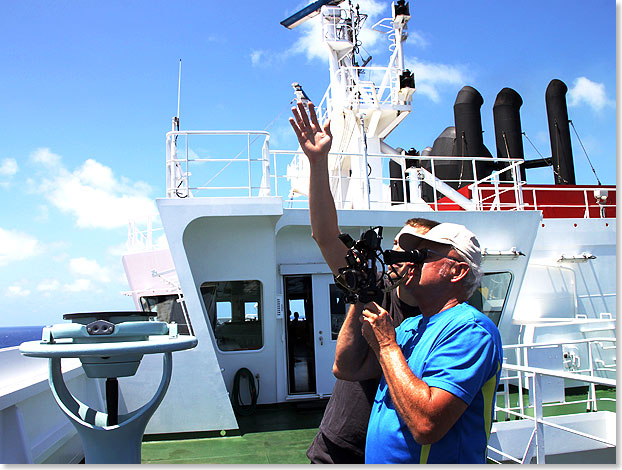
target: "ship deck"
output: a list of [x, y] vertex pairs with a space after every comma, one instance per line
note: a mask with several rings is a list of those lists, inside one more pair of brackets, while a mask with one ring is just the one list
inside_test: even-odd
[[237, 415], [240, 432], [237, 436], [198, 438], [175, 440], [162, 440], [143, 442], [142, 449], [142, 463], [152, 464], [306, 464], [310, 462], [306, 455], [306, 451], [316, 434], [323, 415], [327, 400], [305, 402], [258, 406], [253, 414], [249, 416]]
[[[288, 403], [279, 405], [259, 406], [252, 416], [238, 416], [240, 435], [236, 436], [186, 439], [180, 440], [162, 440], [143, 442], [142, 449], [142, 463], [147, 464], [307, 464], [306, 450], [315, 436], [327, 401], [317, 402]], [[616, 412], [616, 389], [597, 389], [598, 410]], [[544, 415], [548, 416], [584, 412], [586, 408], [584, 404], [564, 404], [544, 408]], [[580, 389], [572, 394], [567, 393], [566, 398], [567, 402], [585, 399], [586, 393]], [[517, 403], [517, 394], [511, 394], [511, 403]], [[614, 399], [606, 401], [601, 398]], [[525, 400], [529, 399], [526, 392]]]

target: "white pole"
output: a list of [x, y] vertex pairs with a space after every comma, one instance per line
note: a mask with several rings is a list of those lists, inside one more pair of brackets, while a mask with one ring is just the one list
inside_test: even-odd
[[178, 83], [178, 92], [177, 109], [177, 113], [176, 115], [179, 120], [180, 112], [180, 99], [181, 79], [181, 69], [182, 61], [180, 58], [179, 62], [179, 66]]

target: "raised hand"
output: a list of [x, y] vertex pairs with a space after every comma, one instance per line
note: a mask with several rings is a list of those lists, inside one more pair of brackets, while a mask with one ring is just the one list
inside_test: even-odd
[[299, 102], [296, 108], [292, 108], [292, 112], [294, 116], [289, 118], [290, 123], [295, 132], [302, 149], [309, 159], [312, 162], [321, 157], [327, 156], [332, 144], [332, 135], [330, 131], [330, 119], [321, 127], [318, 121], [314, 106], [312, 102], [308, 102], [309, 115], [307, 115], [304, 104]]

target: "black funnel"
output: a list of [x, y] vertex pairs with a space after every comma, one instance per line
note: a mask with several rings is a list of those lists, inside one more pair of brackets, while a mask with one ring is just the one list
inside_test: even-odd
[[438, 156], [452, 156], [456, 155], [456, 131], [454, 126], [450, 126], [445, 129], [434, 142], [431, 153], [431, 155]]
[[[484, 101], [480, 93], [472, 87], [468, 86], [464, 86], [458, 94], [454, 106], [454, 113], [456, 137], [456, 156], [473, 157], [492, 157], [488, 149], [484, 146], [481, 119], [480, 109]], [[472, 162], [468, 161], [459, 162], [459, 181], [465, 181], [466, 184], [473, 182], [474, 178]], [[492, 163], [480, 162], [476, 162], [477, 178], [481, 179], [490, 174], [494, 169]], [[464, 186], [461, 182], [458, 186]]]
[[[493, 112], [497, 155], [498, 158], [511, 158], [524, 159], [524, 154], [520, 114], [520, 108], [523, 102], [519, 94], [514, 90], [510, 88], [503, 88], [497, 95], [493, 108]], [[512, 175], [508, 172], [504, 172], [500, 176], [501, 181], [512, 181]], [[526, 181], [525, 170], [521, 164], [521, 180]], [[502, 163], [501, 169], [510, 165], [506, 163]]]
[[570, 135], [568, 115], [566, 101], [566, 94], [568, 90], [564, 82], [554, 78], [548, 85], [545, 96], [551, 146], [555, 183], [560, 184], [575, 185], [575, 177]]
[[457, 96], [454, 106], [454, 113], [456, 133], [456, 156], [465, 156], [478, 157], [484, 155], [482, 130], [480, 109], [483, 103], [483, 98], [477, 90], [469, 86], [465, 86], [460, 91]]

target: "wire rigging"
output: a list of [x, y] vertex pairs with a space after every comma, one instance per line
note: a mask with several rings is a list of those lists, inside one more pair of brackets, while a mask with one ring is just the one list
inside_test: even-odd
[[534, 149], [539, 155], [542, 159], [544, 159], [543, 155], [540, 152], [535, 146], [528, 136], [527, 136], [526, 132], [522, 132], [522, 135], [527, 139]]
[[570, 123], [585, 154], [589, 164], [596, 178], [598, 185], [601, 185], [601, 181], [599, 179], [597, 175], [594, 167], [592, 163], [580, 138], [572, 120], [569, 120], [569, 124]]
[[543, 160], [549, 160], [551, 168], [554, 174], [563, 179], [559, 173], [556, 170], [552, 162], [552, 157], [545, 158], [536, 147], [531, 140], [527, 135], [526, 132], [522, 132], [522, 135], [527, 139], [534, 149], [539, 155]]
[[[219, 171], [203, 185], [207, 186], [217, 177], [225, 170], [237, 159], [244, 153], [246, 149], [243, 149], [234, 157]], [[279, 113], [263, 130], [266, 131], [281, 117], [284, 112], [289, 111], [289, 105]], [[256, 135], [255, 138], [250, 141], [248, 147], [256, 142], [260, 135]]]

